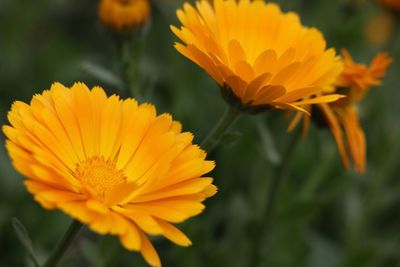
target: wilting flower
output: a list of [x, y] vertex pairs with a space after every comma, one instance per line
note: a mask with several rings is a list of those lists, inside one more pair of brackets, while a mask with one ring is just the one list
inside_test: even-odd
[[98, 11], [100, 20], [107, 26], [119, 31], [124, 30], [128, 30], [134, 28], [139, 28], [149, 20], [151, 6], [150, 5], [149, 0], [101, 0], [99, 6], [99, 11]]
[[[312, 117], [316, 123], [322, 126], [329, 126], [335, 140], [344, 165], [347, 170], [350, 166], [350, 157], [355, 170], [364, 174], [366, 166], [366, 146], [365, 135], [360, 125], [357, 112], [358, 105], [363, 99], [365, 95], [371, 87], [381, 85], [381, 80], [392, 60], [386, 53], [380, 53], [373, 59], [372, 63], [368, 66], [354, 62], [349, 53], [343, 49], [343, 63], [345, 68], [336, 82], [336, 90], [347, 97], [334, 102], [318, 104], [312, 109]], [[303, 116], [306, 131], [310, 119], [299, 113], [292, 122], [288, 129], [292, 129]]]
[[316, 94], [326, 87], [331, 85], [342, 70], [342, 65], [333, 48], [326, 50], [326, 43], [321, 33], [316, 28], [308, 28], [302, 25], [297, 14], [291, 12], [283, 14], [278, 5], [261, 1], [239, 0], [215, 0], [211, 5], [209, 1], [201, 1], [196, 3], [196, 8], [186, 3], [183, 8], [177, 11], [177, 15], [182, 25], [180, 29], [171, 25], [172, 30], [182, 42], [175, 45], [176, 49], [183, 55], [201, 67], [218, 83], [229, 103], [248, 111], [269, 108], [291, 109], [304, 111], [300, 106], [306, 104], [312, 104], [333, 101], [338, 99], [339, 95], [327, 95], [310, 99], [304, 99]]
[[354, 62], [348, 51], [344, 50], [342, 51], [343, 57], [344, 70], [341, 74], [335, 84], [338, 88], [354, 88], [356, 92], [360, 91], [364, 91], [368, 90], [371, 86], [377, 86], [381, 85], [381, 79], [384, 75], [388, 66], [389, 66], [392, 60], [390, 58], [386, 53], [380, 53], [373, 59], [372, 63], [368, 66]]
[[200, 177], [214, 169], [214, 162], [205, 160], [206, 153], [197, 146], [192, 144], [193, 134], [181, 131], [181, 123], [172, 120], [169, 114], [156, 115], [154, 106], [147, 104], [138, 105], [134, 99], [121, 100], [115, 95], [108, 98], [102, 88], [96, 87], [90, 90], [83, 83], [77, 83], [70, 89], [57, 83], [40, 95], [35, 95], [29, 105], [18, 101], [14, 103], [8, 115], [11, 126], [4, 126], [3, 131], [7, 137], [6, 146], [16, 169], [26, 177], [25, 185], [39, 203], [47, 209], [59, 209], [89, 226], [93, 231], [103, 234], [117, 235], [124, 247], [130, 250], [140, 251], [148, 263], [153, 266], [160, 266], [160, 260], [154, 248], [145, 234], [156, 235], [163, 235], [178, 245], [187, 246], [191, 244], [190, 240], [171, 223], [179, 223], [202, 212], [204, 206], [201, 202], [216, 193], [216, 188], [212, 183], [212, 178]]

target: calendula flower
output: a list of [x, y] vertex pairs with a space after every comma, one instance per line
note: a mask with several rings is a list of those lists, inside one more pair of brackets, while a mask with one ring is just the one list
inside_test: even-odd
[[219, 84], [226, 99], [232, 104], [243, 110], [250, 111], [267, 108], [290, 109], [304, 111], [301, 106], [305, 104], [309, 104], [333, 101], [340, 97], [336, 95], [327, 95], [310, 99], [305, 99], [321, 91], [324, 87], [332, 85], [342, 68], [340, 60], [333, 49], [326, 50], [326, 43], [321, 33], [316, 28], [308, 28], [302, 25], [297, 14], [291, 12], [283, 13], [278, 5], [261, 1], [239, 0], [213, 0], [196, 2], [196, 8], [187, 3], [177, 11], [177, 15], [182, 25], [179, 30], [176, 26], [171, 26], [172, 31], [183, 42], [175, 44], [176, 49], [183, 55], [201, 67]]
[[398, 0], [378, 0], [379, 3], [384, 6], [394, 11], [399, 12], [400, 12], [400, 1]]
[[187, 246], [191, 244], [190, 240], [172, 224], [181, 222], [202, 212], [204, 208], [202, 202], [216, 192], [216, 187], [212, 183], [212, 178], [200, 177], [214, 169], [214, 162], [205, 160], [206, 153], [197, 146], [192, 144], [193, 134], [181, 131], [181, 123], [172, 120], [169, 114], [156, 115], [155, 107], [149, 104], [139, 104], [133, 99], [120, 100], [116, 94], [108, 98], [101, 87], [94, 87], [91, 91], [83, 83], [77, 83], [70, 89], [56, 82], [51, 89], [33, 97], [29, 105], [18, 101], [13, 104], [8, 116], [11, 126], [4, 126], [3, 131], [7, 137], [6, 146], [16, 169], [27, 178], [24, 183], [26, 187], [40, 204], [47, 209], [59, 209], [87, 225], [96, 233], [118, 235], [123, 246], [129, 250], [139, 251], [151, 266], [161, 266], [160, 260], [154, 248], [146, 235], [162, 235], [178, 245]]
[[147, 22], [149, 18], [151, 9], [150, 5], [149, 0], [101, 0], [99, 6], [98, 14], [100, 19], [103, 23], [109, 27], [118, 31], [133, 29], [137, 29]]
[[[316, 123], [323, 126], [327, 126], [330, 128], [337, 145], [343, 164], [347, 170], [350, 166], [350, 157], [357, 172], [364, 173], [366, 168], [366, 144], [364, 131], [362, 129], [358, 117], [358, 105], [363, 99], [365, 95], [371, 87], [381, 85], [381, 80], [392, 60], [386, 53], [380, 53], [374, 58], [369, 66], [354, 62], [348, 51], [343, 50], [343, 63], [345, 67], [342, 73], [336, 82], [336, 89], [347, 97], [331, 103], [317, 104], [312, 110], [312, 117]], [[299, 113], [292, 122], [288, 129], [292, 129], [303, 116], [306, 132], [310, 119]]]

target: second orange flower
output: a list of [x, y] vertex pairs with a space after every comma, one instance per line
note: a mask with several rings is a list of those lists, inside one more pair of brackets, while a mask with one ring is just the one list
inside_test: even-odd
[[239, 0], [215, 0], [212, 5], [207, 1], [196, 2], [196, 7], [186, 3], [182, 9], [177, 11], [177, 15], [182, 25], [180, 29], [171, 25], [172, 30], [182, 42], [175, 45], [176, 49], [182, 54], [205, 70], [218, 84], [222, 89], [223, 94], [230, 104], [246, 111], [252, 111], [267, 108], [291, 109], [306, 112], [301, 106], [305, 104], [310, 104], [326, 102], [337, 100], [340, 96], [336, 95], [327, 95], [320, 97], [309, 98], [332, 84], [342, 69], [342, 65], [334, 49], [326, 49], [326, 43], [321, 33], [316, 29], [303, 26], [298, 15], [292, 12], [285, 13], [281, 11], [278, 5], [261, 1]]

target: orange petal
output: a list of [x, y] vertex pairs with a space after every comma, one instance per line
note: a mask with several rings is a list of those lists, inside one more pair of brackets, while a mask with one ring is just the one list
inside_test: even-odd
[[157, 221], [161, 228], [164, 236], [176, 244], [180, 246], [182, 246], [186, 247], [191, 245], [192, 244], [188, 237], [177, 228], [171, 224], [166, 222], [162, 220], [157, 220]]
[[156, 251], [151, 243], [147, 237], [141, 232], [139, 232], [141, 241], [141, 246], [140, 250], [142, 255], [148, 264], [154, 267], [161, 267], [161, 262], [159, 257]]
[[335, 94], [330, 94], [332, 95], [328, 95], [320, 96], [316, 97], [307, 99], [301, 101], [293, 102], [290, 104], [297, 105], [305, 105], [316, 104], [333, 102], [346, 96]]
[[330, 128], [333, 136], [336, 142], [339, 152], [341, 156], [344, 167], [347, 169], [349, 168], [349, 161], [346, 149], [343, 141], [342, 130], [338, 121], [330, 107], [326, 104], [319, 104], [318, 106], [322, 111], [325, 116], [325, 117]]
[[254, 104], [257, 105], [265, 104], [269, 104], [274, 100], [280, 97], [286, 93], [286, 89], [282, 86], [276, 85], [267, 85], [259, 90], [255, 98]]

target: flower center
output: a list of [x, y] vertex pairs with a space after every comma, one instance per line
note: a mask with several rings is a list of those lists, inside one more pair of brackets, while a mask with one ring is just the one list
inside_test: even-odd
[[77, 165], [75, 173], [76, 177], [80, 180], [82, 184], [83, 192], [96, 197], [104, 201], [104, 197], [118, 185], [126, 182], [126, 178], [122, 171], [116, 169], [115, 162], [110, 160], [106, 160], [102, 157], [93, 157]]

